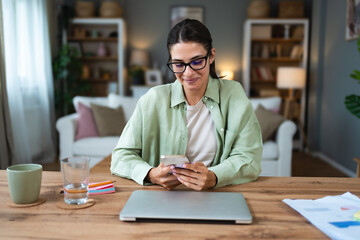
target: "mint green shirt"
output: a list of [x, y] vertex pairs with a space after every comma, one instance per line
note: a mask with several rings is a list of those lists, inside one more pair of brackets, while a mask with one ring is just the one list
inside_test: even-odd
[[[143, 96], [139, 100], [133, 114], [124, 129], [117, 145], [112, 154], [111, 169], [112, 174], [131, 179], [142, 185], [147, 184], [144, 180], [150, 168], [157, 167], [160, 163], [160, 155], [185, 155], [188, 140], [186, 120], [186, 99], [184, 95], [182, 86], [177, 79], [174, 83], [153, 87]], [[207, 89], [202, 99], [209, 110], [214, 121], [216, 130], [217, 149], [215, 157], [209, 169], [217, 176], [217, 187], [245, 183], [256, 179], [261, 172], [262, 140], [260, 127], [253, 109], [240, 84], [234, 81], [209, 78]]]

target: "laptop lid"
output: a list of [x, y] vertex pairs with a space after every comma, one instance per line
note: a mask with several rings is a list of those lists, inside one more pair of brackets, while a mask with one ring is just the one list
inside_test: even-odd
[[250, 224], [252, 221], [252, 217], [242, 193], [216, 192], [175, 191], [150, 191], [138, 190], [133, 192], [120, 213], [120, 220], [125, 221], [154, 221], [185, 222], [208, 221], [223, 222], [241, 224]]

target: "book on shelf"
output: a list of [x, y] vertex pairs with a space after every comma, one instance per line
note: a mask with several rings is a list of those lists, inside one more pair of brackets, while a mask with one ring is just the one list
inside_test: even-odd
[[255, 80], [256, 81], [274, 81], [275, 79], [273, 74], [270, 68], [268, 67], [262, 66], [258, 66], [260, 67], [252, 67], [251, 72], [251, 78]]
[[303, 46], [301, 45], [294, 45], [291, 51], [290, 58], [292, 58], [297, 59], [302, 58], [303, 52]]
[[258, 26], [253, 26], [251, 29], [251, 39], [269, 39], [271, 38], [271, 34], [272, 28], [270, 25], [260, 25]]
[[278, 89], [264, 88], [263, 89], [259, 89], [258, 92], [259, 96], [262, 97], [280, 96], [280, 93]]

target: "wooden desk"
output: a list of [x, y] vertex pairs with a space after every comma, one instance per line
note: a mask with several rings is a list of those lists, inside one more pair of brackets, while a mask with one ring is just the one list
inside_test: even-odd
[[328, 239], [325, 235], [294, 210], [280, 200], [287, 198], [294, 198], [313, 199], [323, 197], [327, 195], [338, 195], [348, 191], [360, 197], [360, 178], [306, 178], [284, 177], [260, 177], [257, 181], [241, 185], [224, 187], [213, 191], [232, 192], [242, 192], [254, 217], [254, 223], [249, 225], [163, 223], [137, 223], [123, 222], [119, 220], [119, 213], [133, 191], [138, 189], [155, 190], [164, 190], [158, 186], [143, 187], [130, 180], [123, 179], [109, 174], [97, 173], [91, 173], [90, 178], [91, 182], [106, 180], [116, 180], [116, 193], [103, 195], [90, 196], [97, 201], [95, 205], [89, 208], [78, 210], [63, 210], [56, 207], [57, 201], [62, 201], [62, 196], [58, 193], [62, 187], [62, 177], [60, 172], [43, 172], [43, 177], [41, 191], [41, 196], [47, 199], [44, 204], [29, 208], [14, 208], [8, 207], [7, 203], [10, 199], [7, 182], [6, 171], [2, 170], [0, 174], [0, 239], [84, 239], [207, 239], [261, 239]]

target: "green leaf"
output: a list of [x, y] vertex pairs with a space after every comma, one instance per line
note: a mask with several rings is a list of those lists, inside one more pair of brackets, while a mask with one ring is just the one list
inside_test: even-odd
[[357, 80], [360, 85], [360, 71], [356, 70], [354, 70], [352, 74], [349, 75], [354, 79]]
[[357, 117], [360, 118], [360, 96], [358, 96], [354, 94], [350, 95], [345, 97], [345, 105], [348, 110]]

